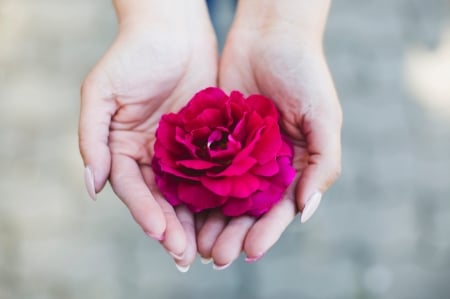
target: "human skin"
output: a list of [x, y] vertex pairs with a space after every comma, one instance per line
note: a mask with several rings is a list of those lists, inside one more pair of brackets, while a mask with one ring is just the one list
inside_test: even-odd
[[[119, 33], [112, 46], [83, 82], [79, 132], [80, 148], [86, 168], [85, 174], [88, 191], [93, 198], [102, 189], [108, 178], [115, 192], [127, 206], [135, 220], [148, 235], [158, 240], [174, 258], [181, 271], [186, 271], [195, 258], [196, 250], [204, 258], [213, 260], [216, 269], [225, 269], [244, 250], [248, 261], [256, 261], [273, 246], [297, 213], [302, 212], [302, 223], [309, 219], [319, 204], [321, 196], [340, 174], [340, 133], [342, 121], [341, 109], [322, 50], [322, 38], [330, 1], [320, 0], [312, 2], [305, 0], [240, 0], [236, 16], [229, 34], [218, 71], [216, 42], [204, 2], [200, 0], [185, 1], [181, 0], [158, 1], [154, 0], [116, 0], [115, 5], [119, 21]], [[286, 193], [285, 198], [260, 219], [246, 216], [229, 219], [214, 211], [193, 216], [184, 206], [172, 208], [157, 190], [150, 164], [153, 155], [151, 151], [157, 124], [162, 114], [178, 111], [195, 92], [208, 86], [217, 86], [216, 78], [219, 71], [219, 86], [227, 91], [240, 90], [247, 95], [257, 93], [272, 98], [280, 110], [282, 128], [294, 143], [295, 154], [294, 165], [298, 173], [296, 181]]]
[[181, 271], [186, 271], [195, 258], [197, 252], [193, 216], [185, 207], [174, 208], [162, 197], [154, 183], [154, 175], [150, 165], [152, 158], [155, 132], [161, 115], [177, 111], [184, 106], [194, 93], [207, 86], [216, 86], [218, 62], [216, 40], [209, 18], [206, 5], [203, 0], [170, 0], [166, 1], [146, 0], [115, 0], [115, 6], [119, 23], [118, 35], [112, 45], [84, 80], [81, 93], [81, 106], [79, 128], [79, 144], [85, 167], [85, 180], [89, 194], [94, 200], [109, 178], [113, 190], [128, 208], [135, 221], [150, 237], [157, 239], [172, 256]]
[[322, 38], [330, 4], [328, 0], [309, 1], [305, 0], [292, 1], [288, 0], [239, 0], [236, 16], [229, 33], [220, 63], [219, 74], [219, 86], [226, 91], [239, 90], [246, 94], [262, 94], [272, 99], [277, 105], [281, 115], [280, 126], [293, 142], [295, 153], [293, 164], [297, 172], [296, 180], [285, 194], [285, 198], [259, 219], [248, 216], [227, 219], [219, 211], [197, 215], [197, 241], [199, 253], [205, 261], [213, 261], [215, 270], [226, 269], [244, 250], [247, 262], [253, 262], [261, 258], [276, 242], [298, 212], [302, 212], [301, 222], [306, 222], [317, 209], [322, 195], [339, 176], [341, 167], [341, 153], [340, 134], [342, 123], [342, 112], [329, 70], [323, 53]]

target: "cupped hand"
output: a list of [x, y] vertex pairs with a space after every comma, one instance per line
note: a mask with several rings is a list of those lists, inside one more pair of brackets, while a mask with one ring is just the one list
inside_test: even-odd
[[103, 187], [108, 178], [114, 191], [128, 208], [136, 222], [150, 236], [158, 240], [175, 259], [184, 272], [196, 256], [194, 217], [185, 207], [174, 208], [167, 203], [155, 186], [151, 165], [155, 132], [161, 115], [170, 112], [178, 111], [195, 92], [207, 86], [215, 86], [217, 76], [217, 51], [215, 38], [204, 3], [198, 5], [183, 6], [182, 1], [177, 9], [169, 9], [167, 16], [162, 13], [141, 21], [131, 18], [121, 20], [118, 36], [110, 48], [84, 81], [81, 94], [81, 109], [79, 127], [79, 140], [80, 150], [86, 167], [85, 174], [88, 191], [93, 199]]
[[250, 262], [258, 260], [273, 246], [298, 212], [302, 213], [301, 222], [307, 221], [316, 210], [320, 202], [322, 195], [339, 176], [341, 164], [341, 154], [340, 135], [342, 119], [341, 107], [322, 51], [321, 37], [313, 38], [307, 35], [300, 38], [298, 32], [292, 32], [293, 26], [267, 26], [260, 30], [253, 26], [234, 25], [228, 37], [220, 64], [219, 79], [219, 86], [227, 91], [239, 90], [247, 94], [262, 94], [272, 99], [276, 104], [280, 112], [280, 125], [285, 134], [292, 140], [295, 152], [293, 163], [297, 173], [295, 181], [285, 193], [285, 197], [266, 214], [258, 219], [248, 216], [244, 216], [228, 219], [216, 211], [204, 216], [198, 227], [198, 250], [203, 259], [213, 259], [216, 269], [224, 269], [244, 251], [247, 257], [245, 261]]

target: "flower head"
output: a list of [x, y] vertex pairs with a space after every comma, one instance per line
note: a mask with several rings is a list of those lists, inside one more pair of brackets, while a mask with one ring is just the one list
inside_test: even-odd
[[228, 96], [220, 89], [211, 87], [198, 92], [180, 112], [167, 114], [161, 118], [157, 131], [152, 165], [158, 187], [170, 204], [174, 205], [185, 204], [194, 212], [212, 208], [221, 208], [224, 215], [231, 216], [247, 215], [259, 216], [266, 212], [281, 199], [284, 192], [295, 176], [295, 172], [292, 166], [293, 149], [288, 140], [281, 134], [278, 122], [279, 114], [274, 104], [262, 95], [251, 95], [246, 99], [239, 91], [234, 91]]

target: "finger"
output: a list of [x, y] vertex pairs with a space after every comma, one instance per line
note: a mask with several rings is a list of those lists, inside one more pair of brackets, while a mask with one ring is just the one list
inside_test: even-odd
[[166, 227], [166, 222], [163, 212], [144, 181], [141, 171], [135, 160], [126, 156], [115, 154], [112, 158], [111, 184], [114, 191], [127, 207], [134, 219], [150, 237], [161, 241]]
[[196, 243], [196, 236], [195, 231], [194, 216], [192, 212], [185, 206], [179, 206], [175, 209], [178, 218], [186, 234], [186, 247], [183, 255], [181, 259], [175, 259], [176, 264], [179, 271], [183, 272], [187, 272], [189, 269], [191, 264], [194, 262], [197, 250]]
[[208, 213], [207, 211], [202, 211], [204, 212], [197, 213], [195, 216], [195, 224], [196, 234], [198, 235], [207, 219]]
[[308, 162], [306, 167], [302, 173], [297, 185], [296, 191], [298, 208], [302, 212], [301, 221], [303, 223], [310, 219], [318, 207], [323, 194], [340, 175], [341, 167], [341, 146], [340, 129], [341, 123], [328, 122], [325, 118], [317, 117], [312, 118], [305, 115], [302, 131], [305, 135], [309, 156]]
[[285, 198], [278, 203], [268, 212], [259, 219], [250, 229], [245, 239], [244, 248], [246, 255], [246, 262], [255, 262], [261, 258], [278, 240], [282, 234], [295, 217], [296, 212], [296, 208], [294, 200]]
[[85, 166], [85, 181], [88, 192], [91, 198], [95, 200], [97, 194], [104, 186], [110, 173], [111, 163], [111, 156], [108, 144], [108, 140], [109, 128], [112, 116], [115, 112], [116, 108], [112, 94], [105, 93], [97, 83], [93, 80], [87, 80], [82, 84], [81, 95], [81, 101], [79, 125], [79, 144], [80, 150]]
[[167, 202], [162, 195], [156, 185], [153, 172], [150, 166], [144, 165], [141, 169], [146, 185], [149, 186], [151, 193], [157, 202], [164, 215], [166, 223], [166, 228], [164, 234], [164, 238], [161, 243], [170, 255], [176, 259], [182, 259], [185, 253], [187, 240], [185, 231], [172, 205]]
[[227, 268], [240, 254], [243, 248], [244, 241], [247, 234], [250, 228], [255, 222], [257, 218], [250, 216], [242, 216], [235, 218], [231, 219], [225, 228], [219, 236], [213, 247], [212, 255], [214, 262], [214, 269], [219, 270]]
[[220, 210], [215, 210], [210, 212], [202, 228], [198, 234], [197, 243], [198, 251], [201, 257], [203, 263], [207, 263], [211, 262], [212, 253], [212, 249], [217, 238], [220, 234], [224, 228], [227, 222], [227, 218], [224, 216]]

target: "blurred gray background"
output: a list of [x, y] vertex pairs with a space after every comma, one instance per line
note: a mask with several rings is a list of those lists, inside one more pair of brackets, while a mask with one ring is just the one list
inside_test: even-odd
[[[186, 274], [179, 273], [168, 255], [135, 225], [124, 206], [107, 187], [95, 203], [89, 200], [83, 185], [83, 169], [77, 146], [77, 124], [80, 82], [110, 44], [116, 33], [116, 21], [110, 0], [0, 0], [0, 298], [46, 299], [51, 298], [162, 298], [246, 298], [362, 299], [388, 298], [401, 299], [450, 298], [450, 2], [442, 0], [381, 0], [375, 1], [341, 0], [333, 2], [326, 33], [325, 48], [343, 106], [345, 117], [343, 133], [343, 175], [326, 195], [321, 207], [309, 223], [302, 225], [296, 220], [273, 249], [259, 263], [248, 265], [240, 259], [225, 271], [217, 272], [197, 261]], [[215, 23], [222, 37], [232, 16], [231, 1], [215, 1]]]

